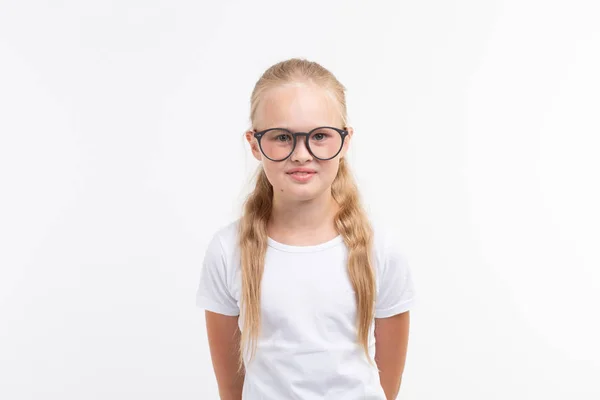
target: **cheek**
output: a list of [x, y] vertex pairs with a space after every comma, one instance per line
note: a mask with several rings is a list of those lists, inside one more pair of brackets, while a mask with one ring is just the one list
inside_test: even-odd
[[339, 168], [339, 157], [336, 157], [335, 159], [325, 162], [324, 168], [325, 168], [329, 171], [327, 172], [334, 175], [338, 173], [337, 172]]
[[334, 162], [321, 166], [321, 173], [323, 180], [330, 184], [332, 183], [335, 178], [337, 174], [339, 167], [339, 163], [335, 162]]
[[276, 186], [278, 182], [282, 180], [284, 171], [280, 166], [273, 162], [269, 162], [263, 161], [263, 168], [268, 179], [270, 183], [274, 186]]

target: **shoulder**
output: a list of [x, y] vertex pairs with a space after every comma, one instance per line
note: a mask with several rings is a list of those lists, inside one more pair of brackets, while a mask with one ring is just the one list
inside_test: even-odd
[[407, 311], [412, 308], [416, 300], [416, 294], [411, 271], [405, 248], [399, 239], [398, 235], [391, 226], [381, 221], [372, 223], [373, 231], [374, 263], [376, 267], [377, 279], [377, 289], [376, 318], [383, 318]]
[[236, 268], [237, 264], [235, 259], [236, 239], [236, 222], [231, 222], [218, 228], [212, 235], [205, 252], [197, 294], [197, 305], [211, 311], [227, 315], [238, 315], [239, 313], [237, 302], [239, 290], [236, 279]]
[[377, 278], [382, 289], [387, 285], [393, 285], [395, 281], [412, 281], [412, 273], [410, 263], [408, 258], [406, 245], [400, 239], [398, 230], [385, 221], [372, 221], [373, 235], [373, 249], [372, 247], [373, 261]]
[[397, 233], [390, 224], [385, 221], [379, 220], [371, 220], [371, 224], [373, 231], [373, 251], [375, 260], [379, 267], [383, 267], [392, 259], [396, 260], [400, 259], [406, 260], [405, 247], [401, 242]]
[[220, 226], [215, 230], [210, 238], [206, 250], [205, 257], [214, 261], [218, 261], [225, 265], [230, 265], [236, 254], [237, 250], [237, 246], [239, 219], [228, 222]]
[[225, 248], [229, 248], [237, 243], [238, 234], [238, 230], [240, 219], [235, 219], [237, 220], [230, 221], [225, 224], [218, 227], [216, 231], [213, 233], [212, 240], [218, 242]]

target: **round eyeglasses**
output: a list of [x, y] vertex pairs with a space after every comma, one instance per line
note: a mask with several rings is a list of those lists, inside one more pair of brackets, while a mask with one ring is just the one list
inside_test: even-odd
[[298, 136], [305, 136], [305, 145], [311, 155], [320, 160], [329, 160], [337, 156], [342, 149], [345, 138], [348, 134], [347, 130], [326, 126], [322, 126], [311, 130], [310, 132], [293, 132], [284, 128], [270, 128], [253, 134], [257, 140], [262, 153], [266, 157], [272, 161], [282, 161], [288, 158], [293, 152], [296, 146]]

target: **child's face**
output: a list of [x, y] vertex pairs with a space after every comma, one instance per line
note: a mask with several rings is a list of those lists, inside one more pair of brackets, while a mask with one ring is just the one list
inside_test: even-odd
[[[296, 146], [292, 154], [285, 161], [276, 162], [265, 157], [261, 152], [251, 130], [246, 133], [246, 138], [251, 145], [252, 152], [255, 158], [262, 162], [264, 171], [274, 190], [274, 195], [293, 201], [310, 200], [327, 194], [337, 173], [340, 159], [347, 151], [353, 130], [349, 127], [344, 128], [335, 100], [326, 95], [325, 90], [314, 85], [300, 83], [272, 88], [264, 93], [256, 113], [256, 122], [254, 128], [259, 131], [271, 128], [286, 128], [294, 132], [308, 132], [316, 127], [329, 126], [348, 130], [342, 150], [335, 158], [325, 161], [313, 157], [306, 147], [304, 137], [298, 137]], [[291, 175], [288, 171], [298, 167], [308, 168], [316, 172], [307, 179]]]

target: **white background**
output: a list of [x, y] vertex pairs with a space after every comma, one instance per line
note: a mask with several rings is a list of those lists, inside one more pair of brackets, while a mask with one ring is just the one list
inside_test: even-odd
[[356, 132], [349, 156], [369, 212], [385, 218], [398, 236], [413, 269], [420, 302], [412, 312], [410, 344], [400, 399], [600, 399], [600, 311], [599, 203], [600, 12], [596, 1], [295, 1], [168, 1], [0, 1], [0, 399], [218, 399], [207, 343], [203, 311], [195, 307], [195, 295], [206, 244], [215, 230], [237, 217], [256, 165], [242, 136], [249, 123], [249, 97], [256, 80], [269, 65], [290, 57], [306, 57], [330, 69], [348, 89], [349, 119]]

